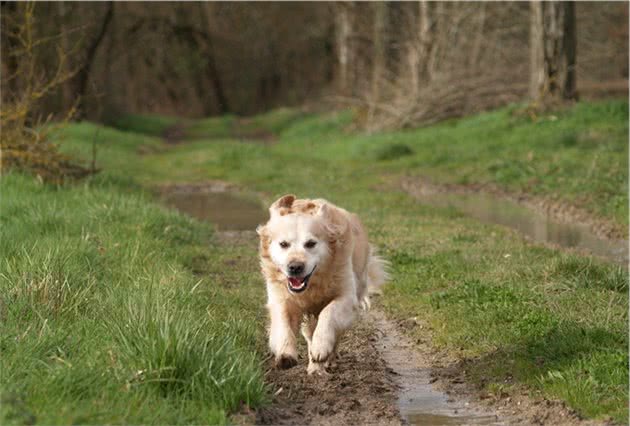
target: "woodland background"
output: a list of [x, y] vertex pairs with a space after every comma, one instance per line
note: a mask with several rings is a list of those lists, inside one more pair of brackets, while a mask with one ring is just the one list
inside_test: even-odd
[[[39, 2], [35, 4], [2, 2], [2, 103], [14, 105], [30, 86], [46, 86], [36, 106], [29, 106], [29, 115], [35, 122], [51, 115], [57, 118], [72, 110], [73, 116], [107, 123], [122, 115], [139, 113], [198, 117], [225, 114], [250, 115], [280, 106], [319, 105], [323, 102], [356, 107], [365, 128], [372, 129], [409, 127], [476, 112], [537, 96], [532, 95], [534, 8], [541, 3], [515, 2], [339, 2], [335, 3], [305, 2], [235, 3], [193, 2]], [[624, 2], [555, 2], [559, 8], [571, 7], [576, 56], [575, 71], [577, 92], [567, 98], [600, 96], [612, 93], [627, 93], [628, 63], [628, 4]], [[31, 26], [25, 34], [25, 21]]]

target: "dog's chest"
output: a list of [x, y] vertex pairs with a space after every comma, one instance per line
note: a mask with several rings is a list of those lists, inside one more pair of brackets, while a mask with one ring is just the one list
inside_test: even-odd
[[311, 282], [308, 289], [302, 293], [298, 294], [290, 294], [289, 302], [298, 306], [303, 313], [316, 315], [327, 305], [339, 295], [339, 289], [335, 286], [333, 282], [326, 280], [316, 280], [318, 281]]

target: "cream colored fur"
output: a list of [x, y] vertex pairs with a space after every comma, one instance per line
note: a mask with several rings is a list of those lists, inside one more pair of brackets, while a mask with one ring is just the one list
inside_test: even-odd
[[[277, 366], [283, 368], [291, 367], [297, 363], [297, 348], [296, 335], [300, 327], [308, 346], [308, 373], [325, 373], [325, 369], [334, 356], [338, 342], [342, 334], [353, 322], [357, 309], [369, 307], [369, 294], [379, 292], [380, 286], [388, 279], [386, 261], [376, 255], [374, 249], [369, 245], [366, 232], [357, 216], [322, 199], [297, 199], [292, 195], [286, 195], [271, 205], [269, 222], [259, 228], [261, 269], [266, 282], [268, 299], [267, 306], [270, 315], [269, 344]], [[288, 285], [289, 265], [297, 262], [305, 267], [305, 275], [312, 272], [304, 290], [298, 293], [290, 290]]]

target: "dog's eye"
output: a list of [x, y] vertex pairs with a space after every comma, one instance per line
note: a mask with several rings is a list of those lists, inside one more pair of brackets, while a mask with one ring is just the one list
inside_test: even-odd
[[283, 241], [279, 243], [280, 247], [284, 249], [288, 248], [291, 245], [288, 243], [289, 242]]
[[308, 240], [304, 245], [305, 248], [310, 249], [316, 246], [317, 242], [313, 240]]

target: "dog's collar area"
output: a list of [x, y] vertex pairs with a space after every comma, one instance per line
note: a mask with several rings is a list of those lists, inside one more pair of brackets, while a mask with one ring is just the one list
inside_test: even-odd
[[287, 285], [288, 289], [292, 292], [297, 293], [303, 292], [306, 288], [311, 277], [315, 270], [317, 266], [316, 264], [310, 273], [301, 279], [296, 277], [288, 277]]

